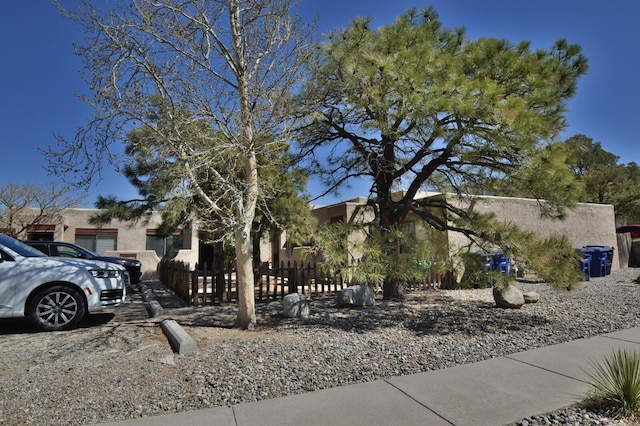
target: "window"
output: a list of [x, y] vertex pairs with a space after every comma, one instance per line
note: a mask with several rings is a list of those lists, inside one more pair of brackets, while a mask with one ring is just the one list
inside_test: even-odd
[[163, 237], [158, 236], [156, 230], [152, 229], [147, 229], [146, 245], [146, 249], [155, 251], [160, 258], [172, 254], [178, 250], [183, 248], [183, 238], [181, 232], [176, 232], [169, 236]]
[[55, 225], [28, 225], [27, 228], [27, 240], [38, 240], [53, 241], [54, 239]]
[[117, 247], [117, 229], [90, 229], [76, 228], [75, 243], [76, 244], [83, 247], [101, 256], [107, 251], [114, 251]]

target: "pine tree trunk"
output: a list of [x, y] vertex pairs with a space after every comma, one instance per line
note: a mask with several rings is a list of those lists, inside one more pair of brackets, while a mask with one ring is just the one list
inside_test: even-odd
[[393, 300], [404, 299], [404, 284], [401, 280], [397, 280], [385, 279], [383, 285], [383, 300]]

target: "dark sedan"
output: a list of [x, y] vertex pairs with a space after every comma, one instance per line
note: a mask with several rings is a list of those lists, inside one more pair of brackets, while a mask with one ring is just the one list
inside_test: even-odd
[[140, 282], [142, 274], [141, 269], [141, 262], [137, 259], [122, 257], [100, 256], [83, 247], [73, 244], [65, 242], [37, 240], [39, 241], [25, 241], [23, 242], [49, 256], [95, 260], [99, 260], [122, 265], [129, 272], [131, 284], [135, 284]]

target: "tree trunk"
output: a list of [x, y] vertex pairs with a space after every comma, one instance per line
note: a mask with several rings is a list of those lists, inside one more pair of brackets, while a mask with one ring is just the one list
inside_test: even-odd
[[251, 250], [252, 246], [249, 228], [245, 227], [236, 232], [236, 247], [237, 279], [238, 305], [238, 312], [234, 327], [244, 329], [242, 330], [252, 329], [256, 323], [255, 306], [253, 260]]
[[404, 299], [404, 282], [397, 279], [393, 280], [391, 279], [385, 278], [383, 285], [383, 300], [399, 300]]
[[[243, 329], [251, 329], [256, 325], [255, 304], [255, 288], [253, 262], [253, 247], [251, 229], [255, 214], [256, 203], [258, 192], [257, 164], [255, 154], [250, 149], [247, 159], [246, 167], [248, 176], [246, 193], [246, 205], [241, 202], [237, 205], [237, 213], [242, 226], [237, 229], [235, 234], [237, 273], [238, 307], [238, 312], [235, 327]], [[249, 127], [245, 134], [252, 136]]]
[[[404, 282], [401, 280], [388, 277], [385, 277], [383, 284], [383, 300], [399, 300], [404, 299]], [[390, 186], [389, 188], [388, 197], [380, 199], [378, 202], [380, 211], [380, 233], [384, 235], [391, 226], [395, 225], [389, 200], [390, 196]]]

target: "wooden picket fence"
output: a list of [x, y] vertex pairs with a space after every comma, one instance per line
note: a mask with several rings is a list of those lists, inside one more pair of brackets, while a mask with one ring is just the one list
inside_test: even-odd
[[[254, 271], [254, 289], [256, 301], [281, 300], [287, 293], [297, 293], [304, 294], [310, 297], [333, 295], [350, 284], [348, 279], [340, 274], [328, 275], [322, 272], [318, 266], [312, 263], [300, 263], [294, 262], [282, 262], [274, 267], [268, 263], [264, 263]], [[216, 270], [205, 265], [196, 265], [194, 269], [189, 268], [189, 264], [167, 260], [162, 260], [159, 266], [159, 279], [170, 288], [189, 305], [198, 306], [237, 301], [236, 272], [232, 263], [227, 265], [223, 270]], [[440, 276], [431, 272], [422, 281], [407, 283], [406, 291], [416, 291], [437, 288], [446, 284], [447, 276]]]

